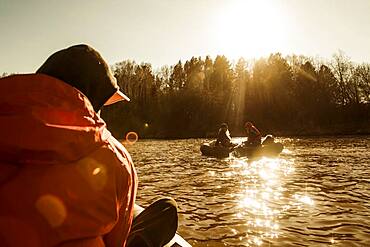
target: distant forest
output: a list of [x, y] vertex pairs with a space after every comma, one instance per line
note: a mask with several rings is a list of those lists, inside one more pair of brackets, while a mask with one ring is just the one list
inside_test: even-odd
[[329, 62], [303, 56], [291, 56], [283, 57], [280, 53], [272, 54], [268, 57], [255, 60], [239, 59], [236, 63], [232, 63], [224, 56], [217, 56], [214, 60], [208, 56], [204, 58], [194, 57], [184, 62], [180, 61], [172, 66], [164, 66], [155, 72], [149, 63], [138, 64], [133, 61], [128, 60], [115, 64], [112, 69], [122, 90], [131, 98], [131, 102], [118, 103], [104, 108], [101, 116], [106, 120], [108, 127], [117, 138], [124, 138], [127, 132], [134, 131], [142, 138], [169, 138], [210, 137], [216, 134], [220, 124], [224, 122], [228, 123], [232, 136], [242, 136], [244, 121], [252, 121], [264, 134], [285, 135], [325, 135], [348, 134], [370, 134], [370, 63], [355, 64], [341, 52], [337, 52]]
[[122, 90], [131, 98], [131, 102], [118, 104], [106, 107], [101, 114], [115, 136], [121, 138], [129, 131], [137, 132], [140, 138], [169, 138], [210, 137], [216, 134], [220, 124], [224, 122], [228, 123], [232, 136], [242, 136], [244, 121], [252, 121], [264, 134], [285, 135], [324, 135], [347, 134], [370, 134], [370, 64], [355, 64], [340, 51], [330, 61], [326, 62], [303, 56], [291, 56], [283, 57], [280, 53], [272, 54], [267, 58], [250, 61], [239, 59], [234, 65], [224, 56], [217, 56], [214, 60], [209, 57], [193, 57], [186, 62], [179, 61], [175, 66], [165, 66], [155, 73], [150, 64], [144, 63], [139, 65], [132, 61], [123, 61], [112, 66], [114, 73]]

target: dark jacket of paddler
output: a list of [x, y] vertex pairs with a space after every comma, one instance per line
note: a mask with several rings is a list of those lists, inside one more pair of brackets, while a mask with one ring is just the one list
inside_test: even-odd
[[218, 134], [216, 142], [216, 146], [220, 146], [219, 145], [226, 147], [230, 147], [232, 145], [231, 140], [230, 134], [227, 128], [220, 128], [218, 132]]
[[41, 74], [30, 74], [26, 75], [14, 75], [0, 79], [0, 246], [124, 246], [131, 226], [137, 186], [137, 176], [131, 159], [125, 148], [107, 131], [105, 122], [96, 113], [88, 98], [75, 88], [53, 77]]

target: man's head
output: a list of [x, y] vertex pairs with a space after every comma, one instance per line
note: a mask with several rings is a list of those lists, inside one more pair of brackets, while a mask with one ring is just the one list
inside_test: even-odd
[[220, 127], [222, 129], [226, 129], [224, 130], [228, 129], [228, 125], [226, 123], [222, 123]]
[[129, 100], [129, 98], [121, 92], [119, 91], [119, 87], [108, 65], [98, 52], [93, 48], [87, 45], [80, 44], [59, 51], [51, 55], [37, 71], [36, 73], [42, 73], [57, 78], [74, 87], [80, 91], [89, 99], [93, 106], [95, 111], [98, 112], [104, 104], [105, 105], [112, 104], [121, 100]]
[[250, 122], [247, 122], [244, 124], [244, 128], [250, 128], [254, 125]]

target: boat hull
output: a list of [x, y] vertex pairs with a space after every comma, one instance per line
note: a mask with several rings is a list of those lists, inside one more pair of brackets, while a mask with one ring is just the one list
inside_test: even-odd
[[275, 157], [281, 153], [284, 147], [281, 143], [271, 143], [273, 144], [259, 146], [257, 147], [246, 146], [242, 147], [238, 147], [234, 149], [233, 154], [238, 157], [246, 157], [250, 158], [259, 157], [265, 156], [263, 157]]
[[212, 143], [205, 143], [201, 145], [200, 150], [203, 155], [213, 157], [220, 158], [224, 158], [229, 157], [229, 155], [233, 150], [234, 149], [220, 146], [215, 146], [214, 143], [210, 142]]

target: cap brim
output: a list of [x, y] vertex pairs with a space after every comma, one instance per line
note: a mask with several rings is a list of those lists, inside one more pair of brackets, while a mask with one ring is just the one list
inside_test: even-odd
[[106, 106], [109, 105], [113, 104], [120, 101], [130, 101], [130, 98], [124, 94], [120, 91], [118, 91], [120, 90], [116, 91], [116, 93], [107, 100], [104, 105]]

